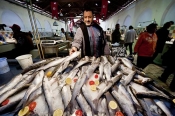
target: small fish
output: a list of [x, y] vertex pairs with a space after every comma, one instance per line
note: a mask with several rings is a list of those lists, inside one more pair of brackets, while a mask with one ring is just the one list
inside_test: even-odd
[[104, 72], [107, 80], [108, 82], [111, 78], [111, 64], [109, 62], [105, 64], [104, 67]]

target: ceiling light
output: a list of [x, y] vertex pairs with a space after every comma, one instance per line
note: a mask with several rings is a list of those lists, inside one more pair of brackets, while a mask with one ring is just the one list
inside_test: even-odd
[[95, 5], [98, 6], [97, 2]]
[[71, 5], [69, 2], [68, 6], [70, 7]]
[[109, 3], [111, 2], [108, 0], [108, 4]]
[[38, 0], [37, 0], [35, 1], [40, 1]]

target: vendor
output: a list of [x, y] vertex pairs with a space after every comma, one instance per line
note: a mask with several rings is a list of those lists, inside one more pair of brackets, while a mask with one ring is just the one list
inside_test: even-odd
[[110, 54], [109, 48], [105, 39], [104, 40], [103, 30], [97, 23], [93, 22], [93, 11], [89, 8], [85, 8], [83, 14], [84, 22], [81, 22], [80, 27], [78, 28], [73, 41], [71, 51], [70, 49], [70, 54], [81, 49], [82, 57], [85, 56], [93, 56], [98, 57], [102, 55], [106, 55]]
[[12, 24], [14, 25], [10, 27], [13, 31], [13, 38], [15, 38], [17, 42], [16, 45], [16, 47], [10, 51], [6, 52], [0, 54], [0, 57], [7, 57], [8, 59], [12, 59], [16, 58], [16, 57], [21, 55], [28, 54], [34, 47], [33, 42], [31, 36], [32, 38], [32, 34], [30, 33], [28, 33], [20, 31], [21, 30], [20, 26], [16, 25], [18, 24]]

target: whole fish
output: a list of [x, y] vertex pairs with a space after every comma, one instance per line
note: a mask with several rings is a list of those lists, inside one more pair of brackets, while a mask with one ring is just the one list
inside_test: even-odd
[[[7, 84], [2, 87], [0, 91], [0, 95], [1, 95], [5, 92], [13, 88], [17, 83], [21, 81], [23, 77], [22, 74], [20, 74], [14, 77], [13, 78], [12, 80], [7, 83]], [[1, 103], [1, 102], [0, 101], [0, 103]]]
[[103, 77], [104, 68], [104, 64], [102, 63], [100, 63], [99, 68], [99, 77], [100, 81], [103, 80], [104, 80]]
[[65, 109], [68, 105], [70, 101], [72, 96], [70, 88], [70, 85], [65, 85], [62, 89], [62, 91], [61, 92], [64, 104]]
[[73, 70], [73, 69], [76, 64], [76, 62], [75, 61], [71, 61], [67, 67], [64, 71], [64, 73], [62, 74], [68, 73]]
[[84, 114], [87, 116], [93, 116], [91, 108], [81, 93], [76, 97], [76, 99], [77, 101], [83, 111], [83, 115]]
[[18, 93], [17, 93], [14, 95], [6, 99], [5, 101], [8, 101], [7, 104], [1, 106], [0, 108], [0, 112], [1, 112], [7, 109], [10, 109], [10, 107], [18, 103], [23, 97], [27, 89], [23, 89], [23, 90]]
[[101, 56], [101, 63], [103, 63], [105, 65], [108, 61], [107, 57], [105, 56]]
[[131, 61], [126, 58], [119, 58], [120, 61], [121, 59], [121, 61], [124, 65], [132, 70], [135, 70], [135, 66], [131, 63]]
[[105, 64], [104, 67], [104, 71], [107, 81], [110, 81], [111, 77], [111, 64], [109, 62]]
[[[102, 116], [104, 113], [104, 116], [110, 116], [107, 103], [106, 98], [100, 98], [103, 100], [99, 100], [99, 104], [101, 105], [101, 112], [99, 116]], [[100, 104], [100, 102], [101, 102], [101, 103]]]
[[144, 84], [148, 82], [151, 82], [153, 80], [151, 78], [140, 76], [142, 75], [137, 74], [133, 76], [135, 77], [133, 78], [137, 78], [140, 82], [141, 81], [142, 84]]
[[128, 75], [129, 74], [132, 72], [134, 72], [129, 68], [127, 67], [122, 64], [120, 64], [119, 67], [120, 70], [124, 73]]
[[155, 99], [154, 98], [154, 102], [162, 109], [162, 112], [163, 110], [166, 115], [167, 116], [173, 116], [171, 112], [161, 100]]
[[[116, 101], [113, 97], [109, 92], [107, 92], [103, 95], [105, 95], [107, 101], [108, 107], [109, 112], [110, 116], [113, 116], [117, 113], [115, 112], [121, 111], [121, 110], [118, 103]], [[115, 108], [110, 107], [109, 103], [110, 105], [110, 102], [113, 102], [113, 105], [115, 103], [116, 104], [116, 108], [114, 107]]]
[[47, 103], [49, 107], [49, 114], [53, 115], [51, 114], [55, 113], [53, 112], [58, 109], [63, 111], [64, 113], [64, 105], [62, 100], [61, 91], [62, 87], [63, 87], [62, 85], [58, 85], [58, 81], [57, 78], [51, 78], [51, 80], [47, 79], [49, 78], [44, 78], [43, 83], [43, 87], [44, 93]]

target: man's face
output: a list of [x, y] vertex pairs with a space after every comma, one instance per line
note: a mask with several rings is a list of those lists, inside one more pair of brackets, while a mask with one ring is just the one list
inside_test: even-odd
[[93, 20], [93, 16], [92, 11], [84, 11], [84, 15], [83, 19], [84, 17], [84, 22], [86, 25], [87, 26], [91, 25], [91, 24]]

